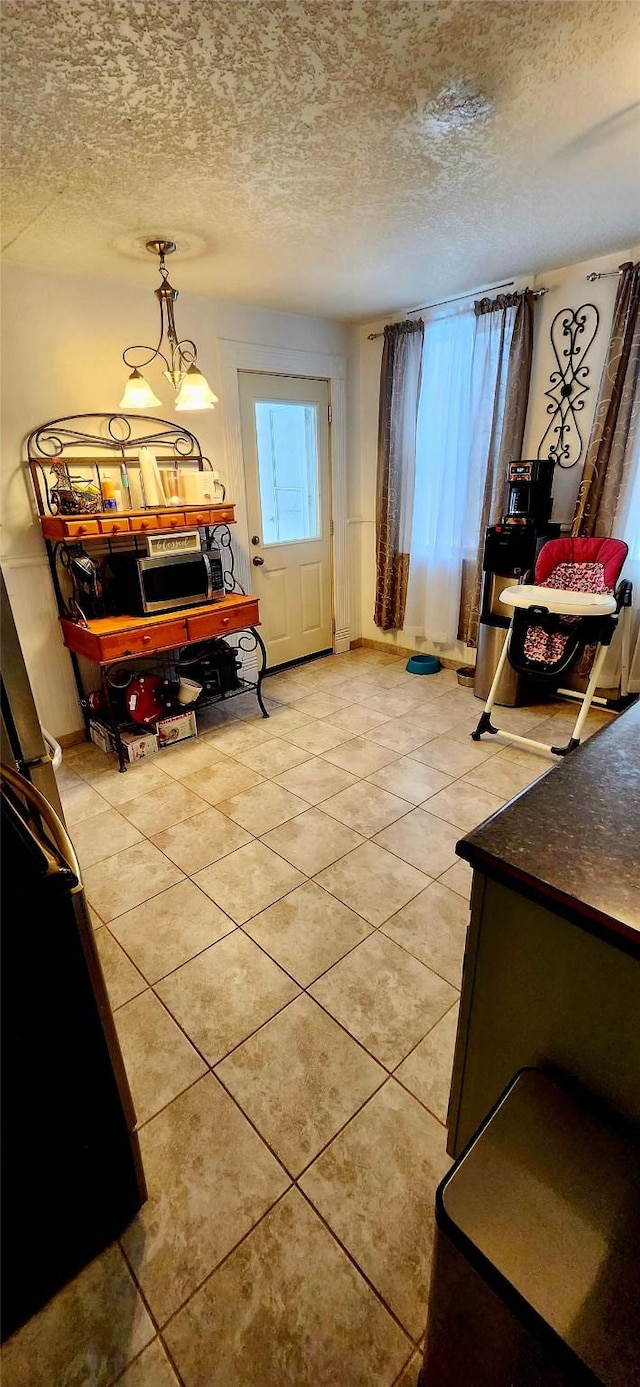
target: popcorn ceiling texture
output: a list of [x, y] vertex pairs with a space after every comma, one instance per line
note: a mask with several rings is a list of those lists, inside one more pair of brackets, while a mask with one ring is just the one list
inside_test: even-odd
[[[636, 238], [638, 173], [634, 160], [638, 90], [639, 4], [583, 0], [488, 0], [156, 0], [4, 0], [4, 248], [9, 259], [155, 285], [153, 262], [126, 250], [133, 241], [155, 234], [189, 237], [202, 252], [176, 261], [172, 274], [181, 289], [282, 309], [360, 319], [500, 278], [582, 258]], [[454, 83], [465, 83], [494, 104], [493, 114], [468, 128], [440, 133], [429, 127], [429, 104]]]

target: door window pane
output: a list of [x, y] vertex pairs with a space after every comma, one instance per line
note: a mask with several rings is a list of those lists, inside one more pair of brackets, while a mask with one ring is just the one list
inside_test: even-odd
[[320, 510], [317, 437], [317, 406], [313, 404], [273, 401], [255, 401], [255, 416], [262, 525], [262, 544], [271, 544], [320, 538]]

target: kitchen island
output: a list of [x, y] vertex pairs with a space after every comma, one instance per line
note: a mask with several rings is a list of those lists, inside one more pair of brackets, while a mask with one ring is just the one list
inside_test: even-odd
[[473, 868], [471, 918], [465, 955], [460, 1014], [449, 1108], [448, 1152], [457, 1157], [518, 1070], [529, 1065], [573, 1080], [618, 1113], [640, 1124], [640, 704], [635, 704], [458, 844], [457, 851]]

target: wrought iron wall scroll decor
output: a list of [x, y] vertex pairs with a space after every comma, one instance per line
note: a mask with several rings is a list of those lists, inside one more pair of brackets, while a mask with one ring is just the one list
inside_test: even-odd
[[599, 324], [598, 308], [590, 302], [576, 309], [564, 308], [555, 315], [550, 330], [550, 339], [557, 366], [550, 374], [550, 385], [545, 394], [549, 401], [545, 411], [551, 416], [538, 448], [537, 457], [553, 458], [561, 468], [571, 468], [578, 463], [582, 455], [584, 442], [580, 428], [580, 415], [584, 408], [586, 394], [589, 388], [588, 379], [590, 369], [586, 362], [587, 355], [595, 338]]

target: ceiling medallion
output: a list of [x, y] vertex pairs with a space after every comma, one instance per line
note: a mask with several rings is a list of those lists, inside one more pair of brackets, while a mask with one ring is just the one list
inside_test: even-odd
[[[161, 403], [140, 371], [160, 357], [165, 367], [163, 373], [176, 392], [174, 407], [176, 411], [211, 409], [218, 401], [198, 367], [196, 345], [190, 338], [179, 339], [175, 322], [174, 305], [179, 293], [169, 282], [165, 258], [177, 249], [174, 241], [162, 239], [153, 239], [146, 242], [147, 251], [159, 257], [159, 270], [161, 283], [155, 291], [160, 307], [160, 336], [156, 348], [139, 344], [128, 347], [123, 353], [123, 362], [131, 370], [119, 407], [126, 411], [161, 407]], [[140, 354], [144, 357], [135, 360], [133, 354]]]

